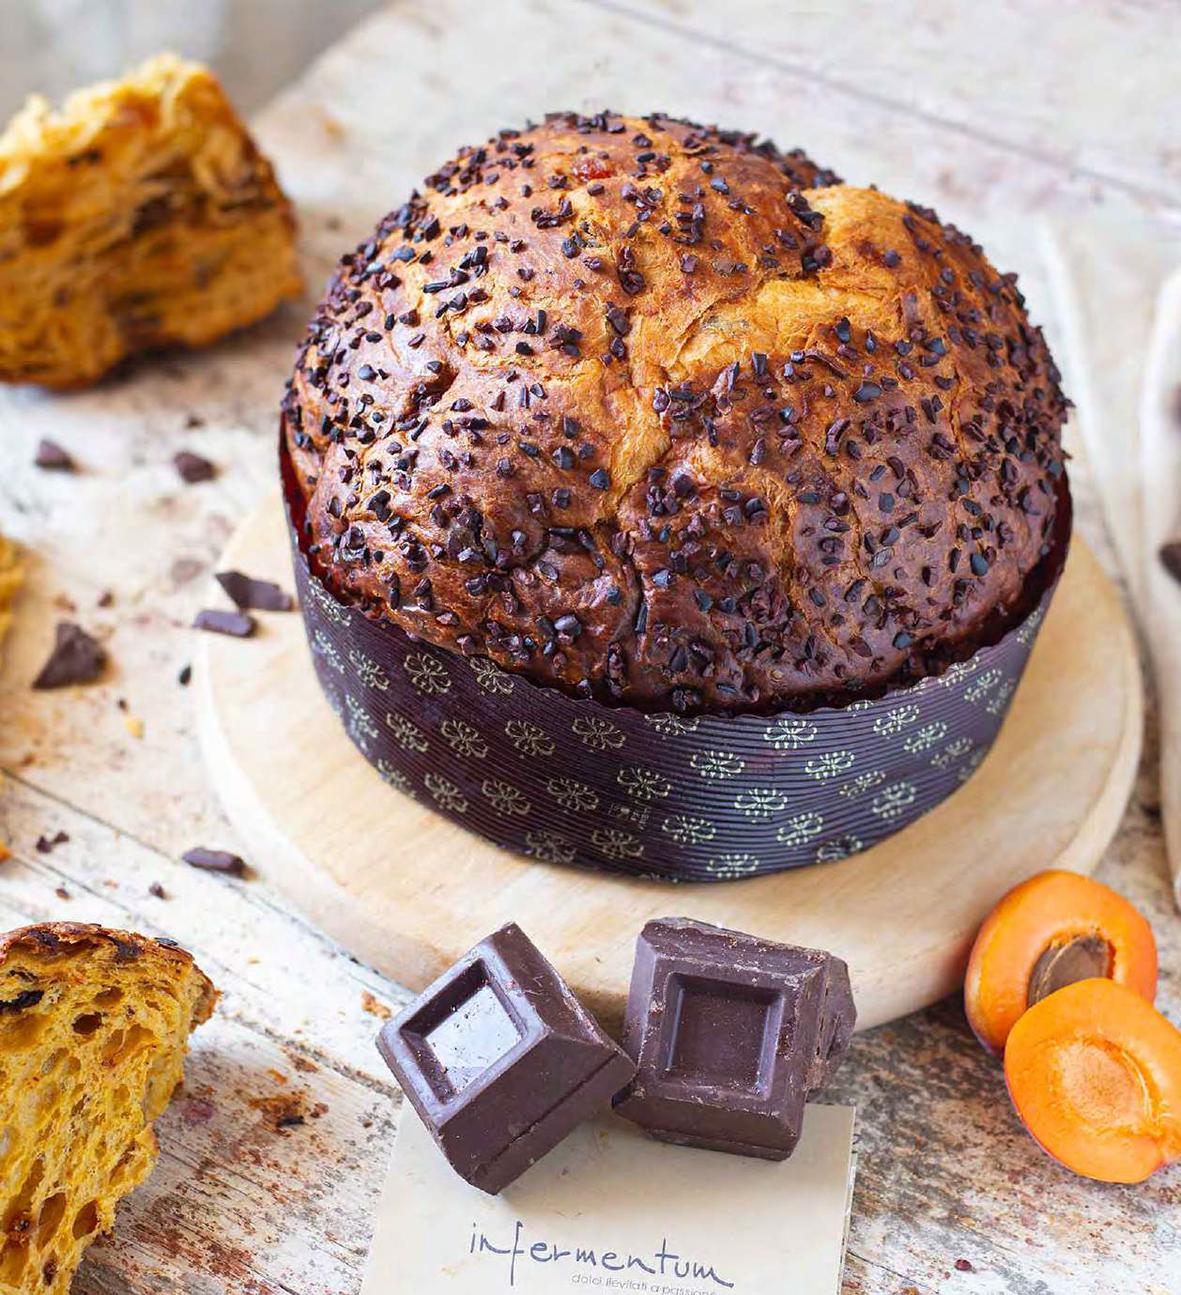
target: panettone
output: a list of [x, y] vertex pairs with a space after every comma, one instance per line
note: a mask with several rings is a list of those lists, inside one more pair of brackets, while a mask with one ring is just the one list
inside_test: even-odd
[[190, 1031], [210, 1016], [216, 996], [211, 984], [182, 949], [141, 936], [85, 925], [54, 924], [17, 930], [0, 937], [0, 1295], [65, 1295], [85, 1248], [113, 1223], [117, 1202], [149, 1175], [159, 1154], [152, 1126], [179, 1086]]
[[56, 113], [44, 99], [34, 97], [0, 135], [0, 380], [69, 388], [92, 383], [128, 354], [163, 346], [199, 346], [261, 318], [300, 289], [291, 207], [214, 76], [203, 66], [160, 54], [124, 80], [74, 93]]
[[1011, 276], [995, 272], [976, 243], [922, 207], [844, 183], [803, 156], [745, 136], [668, 119], [562, 114], [458, 153], [342, 263], [303, 344], [283, 408], [299, 520], [314, 569], [333, 592], [418, 638], [601, 701], [684, 711], [770, 710], [839, 702], [934, 672], [998, 637], [1026, 614], [1060, 564], [1068, 502], [1059, 433], [1066, 409], [1055, 366]]
[[11, 541], [0, 535], [0, 666], [3, 662], [3, 646], [12, 618], [12, 610], [15, 599], [23, 580], [23, 568], [18, 549]]

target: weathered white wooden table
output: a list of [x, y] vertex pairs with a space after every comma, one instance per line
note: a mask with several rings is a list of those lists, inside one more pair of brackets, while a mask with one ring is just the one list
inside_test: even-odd
[[[0, 831], [15, 853], [0, 869], [0, 927], [47, 918], [92, 919], [173, 936], [192, 949], [225, 992], [218, 1017], [197, 1036], [185, 1092], [162, 1123], [163, 1160], [155, 1177], [122, 1210], [117, 1235], [96, 1247], [77, 1285], [87, 1295], [350, 1295], [358, 1289], [399, 1098], [371, 1045], [381, 1011], [406, 996], [324, 939], [267, 888], [265, 857], [242, 883], [194, 872], [176, 861], [194, 843], [242, 850], [212, 799], [194, 739], [191, 698], [176, 677], [195, 651], [191, 615], [214, 599], [209, 576], [232, 526], [272, 484], [276, 402], [309, 302], [205, 354], [159, 360], [89, 394], [52, 398], [27, 390], [0, 394], [0, 525], [33, 549], [31, 580], [0, 683]], [[394, 6], [353, 33], [259, 119], [259, 132], [301, 208], [310, 282], [316, 291], [334, 259], [457, 145], [553, 107], [661, 109], [765, 131], [808, 150], [849, 177], [929, 202], [979, 235], [1001, 266], [1021, 271], [1036, 316], [1053, 325], [1028, 221], [1035, 212], [1138, 208], [1175, 221], [1181, 208], [1176, 52], [1181, 44], [1181, 9], [1167, 4], [804, 6], [616, 3], [612, 0], [426, 0]], [[1133, 1189], [1080, 1182], [1044, 1158], [1014, 1120], [999, 1072], [972, 1040], [956, 1002], [859, 1037], [832, 1095], [859, 1106], [861, 1154], [845, 1292], [1181, 1292], [1181, 1172]], [[1151, 733], [1140, 783], [1100, 874], [1152, 915], [1162, 951], [1161, 1007], [1181, 1021], [1181, 921], [1167, 901]], [[58, 619], [70, 617], [104, 636], [113, 666], [102, 684], [61, 694], [29, 689]], [[182, 446], [212, 457], [222, 470], [211, 484], [180, 486], [169, 462]], [[82, 465], [76, 476], [43, 473], [30, 466], [40, 436], [63, 441]], [[1082, 464], [1075, 467], [1082, 528], [1104, 554]], [[70, 839], [43, 854], [35, 842], [61, 830]]]

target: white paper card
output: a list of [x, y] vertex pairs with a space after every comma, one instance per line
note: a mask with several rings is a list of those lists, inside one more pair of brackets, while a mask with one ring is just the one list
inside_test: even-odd
[[406, 1103], [387, 1185], [379, 1208], [374, 1243], [362, 1295], [568, 1295], [572, 1291], [640, 1292], [658, 1295], [837, 1295], [840, 1287], [853, 1178], [854, 1108], [808, 1105], [801, 1142], [790, 1160], [774, 1163], [657, 1143], [612, 1116], [581, 1127], [498, 1198], [489, 1197], [454, 1174], [412, 1109]]

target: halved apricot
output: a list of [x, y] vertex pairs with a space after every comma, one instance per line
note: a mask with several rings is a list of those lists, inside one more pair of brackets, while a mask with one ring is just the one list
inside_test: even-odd
[[1049, 1155], [1078, 1174], [1107, 1182], [1135, 1184], [1181, 1156], [1181, 1032], [1130, 987], [1101, 978], [1078, 981], [1049, 995], [1024, 1013], [1010, 1032], [1005, 1050], [1005, 1075], [1013, 1105], [1032, 1136]]
[[1150, 1002], [1154, 999], [1157, 981], [1157, 951], [1150, 924], [1131, 903], [1105, 885], [1070, 871], [1048, 870], [1018, 885], [1003, 897], [981, 927], [972, 950], [965, 979], [965, 1008], [970, 1025], [984, 1046], [999, 1056], [1016, 1021], [1028, 1008], [1063, 986], [1086, 978], [1105, 977], [1129, 987]]

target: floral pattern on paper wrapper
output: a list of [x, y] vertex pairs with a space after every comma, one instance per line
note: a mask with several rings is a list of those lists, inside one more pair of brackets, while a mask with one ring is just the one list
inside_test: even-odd
[[1009, 706], [1036, 635], [1037, 614], [1004, 639], [936, 678], [883, 698], [801, 715], [684, 717], [602, 706], [542, 688], [481, 658], [461, 659], [406, 636], [333, 599], [297, 559], [297, 581], [314, 667], [351, 740], [389, 786], [388, 795], [406, 794], [498, 844], [545, 865], [590, 867], [672, 879], [732, 882], [759, 874], [842, 859], [905, 827], [957, 789], [983, 761]]

